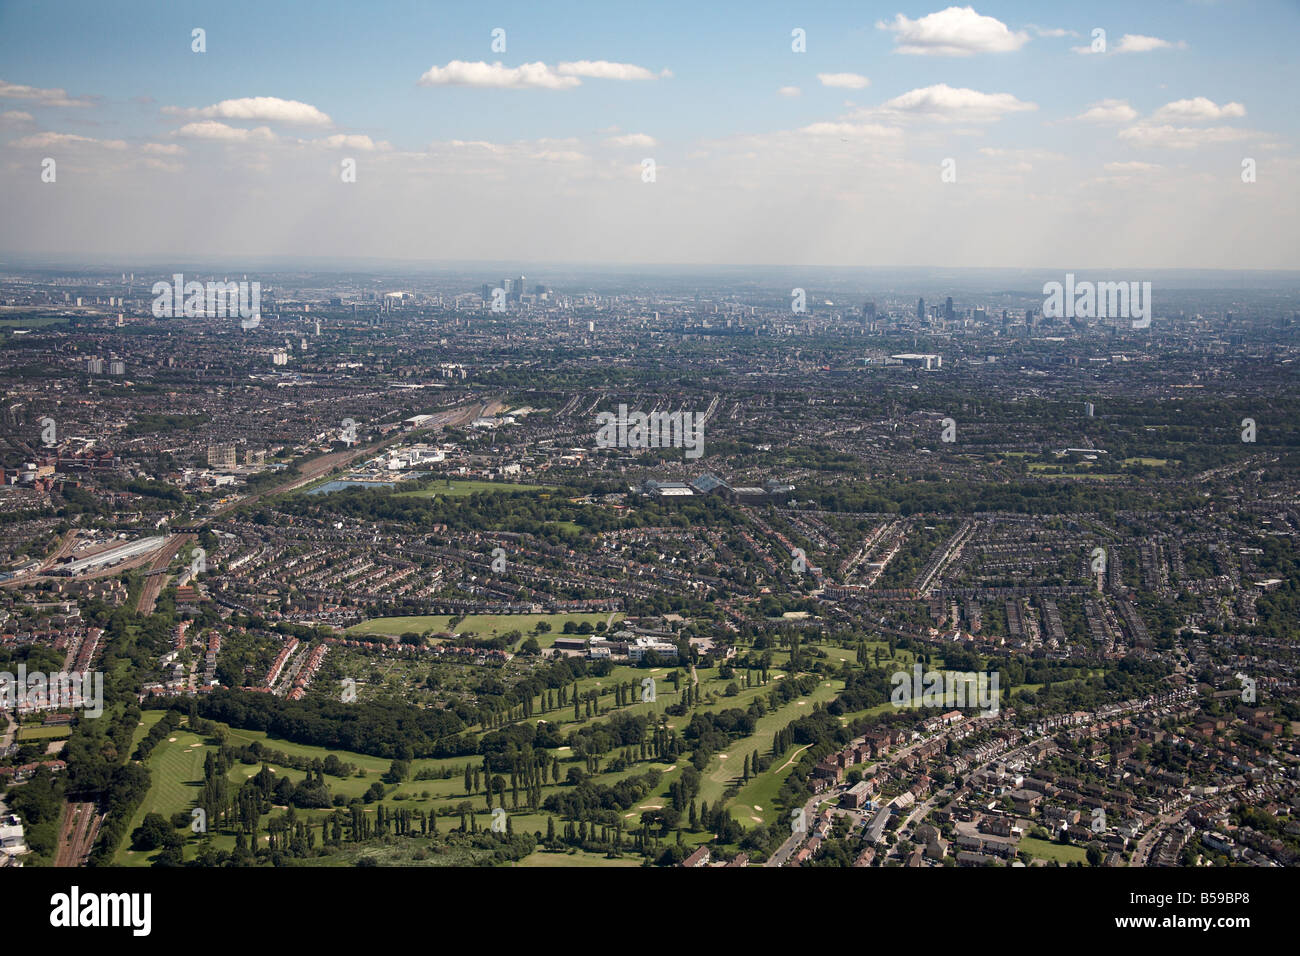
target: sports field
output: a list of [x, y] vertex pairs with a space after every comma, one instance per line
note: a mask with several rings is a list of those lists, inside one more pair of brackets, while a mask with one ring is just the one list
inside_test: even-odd
[[[547, 622], [552, 629], [549, 633], [538, 635], [539, 645], [547, 647], [561, 634], [566, 623], [573, 622], [575, 626], [585, 622], [594, 628], [597, 623], [611, 622], [611, 626], [623, 618], [623, 613], [592, 612], [579, 613], [497, 615], [470, 615], [461, 620], [454, 628], [456, 633], [469, 634], [479, 637], [499, 636], [513, 630], [519, 630], [526, 636], [530, 635], [539, 622]], [[448, 632], [453, 618], [445, 615], [374, 618], [349, 627], [346, 633], [353, 636], [378, 635], [399, 636], [404, 633]]]

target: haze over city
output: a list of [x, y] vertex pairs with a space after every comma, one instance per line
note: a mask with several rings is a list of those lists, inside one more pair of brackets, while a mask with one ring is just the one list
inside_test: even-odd
[[[359, 11], [346, 4], [15, 4], [0, 5], [0, 198], [6, 210], [0, 248], [10, 253], [116, 257], [275, 255], [415, 261], [465, 260], [639, 263], [1280, 269], [1294, 267], [1299, 243], [1295, 36], [1300, 17], [1293, 2], [1192, 2], [1097, 2], [1058, 8], [1017, 1], [946, 7], [917, 3], [718, 6], [671, 2], [646, 7], [599, 4], [404, 5]], [[58, 184], [41, 182], [41, 161], [58, 161]], [[343, 161], [355, 160], [355, 182], [341, 181]], [[204, 52], [193, 52], [195, 27], [204, 30]], [[654, 182], [644, 181], [644, 160], [654, 160]]]

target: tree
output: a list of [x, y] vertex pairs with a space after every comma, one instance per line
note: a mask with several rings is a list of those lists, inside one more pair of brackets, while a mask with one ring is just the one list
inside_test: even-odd
[[132, 844], [135, 849], [146, 851], [168, 846], [179, 846], [182, 841], [168, 821], [160, 813], [151, 812], [146, 814], [140, 826], [132, 834]]

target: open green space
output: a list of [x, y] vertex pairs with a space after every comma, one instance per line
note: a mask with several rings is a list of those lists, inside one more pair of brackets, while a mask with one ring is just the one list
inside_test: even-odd
[[1071, 862], [1086, 862], [1086, 851], [1084, 847], [1054, 843], [1031, 837], [1024, 837], [1019, 842], [1018, 849], [1040, 859], [1056, 861], [1063, 864]]
[[17, 738], [19, 742], [31, 740], [63, 738], [70, 736], [71, 732], [71, 726], [65, 725], [61, 726], [24, 726], [18, 731]]
[[556, 487], [492, 481], [454, 479], [449, 482], [440, 480], [419, 489], [397, 492], [396, 497], [435, 497], [440, 496], [457, 497], [480, 493], [545, 492], [555, 492]]
[[[588, 612], [582, 613], [528, 614], [493, 615], [487, 614], [466, 616], [455, 625], [454, 632], [482, 638], [497, 636], [516, 630], [529, 636], [538, 623], [543, 621], [550, 625], [551, 631], [537, 636], [541, 647], [549, 647], [557, 636], [561, 636], [566, 623], [572, 622], [576, 626], [585, 622], [593, 626], [607, 621], [614, 625], [624, 617], [620, 611], [612, 615], [608, 612]], [[381, 635], [398, 636], [408, 632], [423, 633], [427, 631], [446, 632], [451, 630], [452, 616], [441, 615], [374, 618], [349, 627], [346, 632], [349, 636]]]

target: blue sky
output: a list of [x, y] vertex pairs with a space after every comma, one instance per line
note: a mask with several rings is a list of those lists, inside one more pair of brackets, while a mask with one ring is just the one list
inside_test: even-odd
[[[16, 213], [0, 231], [0, 250], [111, 249], [147, 253], [181, 245], [197, 254], [254, 250], [262, 253], [687, 262], [961, 265], [1027, 265], [1030, 254], [1103, 265], [1283, 268], [1296, 262], [1296, 44], [1300, 6], [1295, 2], [977, 3], [967, 10], [938, 3], [515, 3], [0, 3], [0, 194]], [[250, 243], [248, 223], [226, 222], [197, 237], [147, 220], [148, 197], [180, 193], [233, 210], [254, 205], [278, 217], [277, 228]], [[359, 164], [351, 195], [325, 189], [330, 169], [349, 156]], [[497, 61], [504, 70], [544, 63], [523, 88], [490, 87]], [[920, 217], [930, 222], [866, 241], [861, 226]], [[647, 78], [607, 78], [571, 65], [586, 60], [618, 65]], [[46, 157], [60, 163], [59, 180], [46, 184], [32, 170]], [[1097, 26], [1108, 33], [1105, 54], [1082, 53]], [[1249, 156], [1262, 172], [1244, 193], [1239, 166]], [[206, 29], [207, 53], [190, 52], [193, 27]], [[791, 29], [806, 30], [807, 52], [791, 52]], [[454, 227], [454, 236], [427, 234], [431, 219]], [[493, 52], [491, 30], [506, 30], [506, 52]], [[658, 164], [653, 184], [639, 175], [647, 156]], [[955, 162], [955, 183], [940, 180], [940, 165]], [[1043, 215], [1061, 218], [1061, 230], [1044, 229]], [[68, 225], [85, 225], [69, 246]]]

